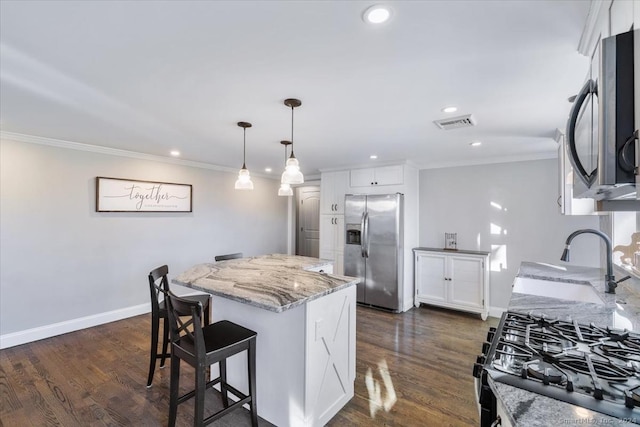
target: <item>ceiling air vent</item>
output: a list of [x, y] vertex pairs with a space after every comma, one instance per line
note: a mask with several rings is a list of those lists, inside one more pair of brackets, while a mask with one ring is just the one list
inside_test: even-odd
[[476, 122], [472, 115], [471, 114], [467, 115], [438, 120], [433, 121], [440, 129], [447, 130], [475, 126]]

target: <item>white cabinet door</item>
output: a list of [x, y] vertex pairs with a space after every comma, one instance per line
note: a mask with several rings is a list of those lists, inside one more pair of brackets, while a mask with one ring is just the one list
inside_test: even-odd
[[453, 255], [449, 257], [448, 271], [449, 295], [451, 303], [462, 306], [481, 308], [484, 304], [484, 297], [483, 293], [484, 287], [484, 261], [476, 257], [469, 257]]
[[322, 214], [320, 221], [320, 258], [325, 259], [330, 259], [334, 261], [334, 274], [343, 275], [343, 268], [344, 238], [344, 215], [330, 215]]
[[334, 195], [335, 177], [334, 173], [321, 173], [321, 214], [331, 214], [335, 213], [335, 204]]
[[334, 220], [335, 238], [335, 245], [334, 249], [337, 251], [344, 252], [345, 239], [344, 220], [344, 215], [336, 215]]
[[369, 187], [379, 185], [401, 185], [404, 181], [404, 167], [401, 165], [396, 165], [392, 166], [383, 166], [378, 168], [354, 169], [351, 172], [351, 177], [350, 181], [352, 187]]
[[320, 253], [333, 252], [335, 249], [335, 215], [328, 215], [322, 214], [320, 221], [320, 242], [319, 249]]
[[488, 273], [487, 268], [489, 260], [488, 255], [471, 253], [466, 254], [442, 252], [436, 249], [420, 249], [415, 251], [415, 284], [416, 288], [415, 301], [416, 308], [422, 303], [477, 313], [485, 320], [488, 314]]
[[334, 268], [333, 273], [337, 275], [344, 275], [344, 253], [340, 251], [335, 253], [334, 264]]
[[321, 178], [321, 214], [344, 214], [344, 199], [349, 187], [349, 171], [339, 171], [337, 172], [330, 172], [322, 173]]
[[374, 185], [375, 177], [373, 168], [368, 168], [366, 169], [355, 169], [350, 171], [350, 183], [351, 187], [368, 187]]
[[[635, 2], [623, 0], [616, 0], [611, 4], [610, 11], [610, 15], [611, 35], [615, 35], [626, 32], [632, 29], [633, 25], [633, 11]], [[640, 7], [637, 3], [634, 7]], [[634, 27], [638, 29], [638, 26]]]
[[375, 168], [355, 169], [350, 171], [350, 181], [351, 187], [367, 187], [383, 185], [402, 185], [404, 181], [403, 176], [404, 172], [403, 165], [394, 165]]
[[344, 214], [344, 210], [345, 194], [349, 192], [349, 171], [341, 171], [339, 172], [334, 172], [334, 198], [336, 207], [335, 214]]
[[403, 184], [403, 165], [393, 165], [395, 166], [390, 166], [375, 168], [375, 180], [374, 178], [375, 185], [399, 185]]
[[594, 200], [590, 198], [573, 198], [573, 178], [574, 174], [573, 167], [569, 159], [566, 137], [564, 134], [560, 134], [555, 138], [559, 145], [558, 149], [559, 191], [558, 202], [561, 214], [566, 215], [594, 215], [596, 206]]
[[447, 257], [443, 255], [435, 254], [416, 253], [415, 261], [416, 277], [416, 290], [417, 296], [433, 301], [447, 302], [447, 294], [448, 290], [446, 276], [446, 269]]

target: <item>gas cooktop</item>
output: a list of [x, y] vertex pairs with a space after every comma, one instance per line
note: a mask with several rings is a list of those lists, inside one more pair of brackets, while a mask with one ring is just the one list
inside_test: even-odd
[[489, 333], [490, 347], [484, 349], [480, 367], [486, 371], [494, 381], [501, 382], [629, 421], [640, 424], [640, 334], [628, 331], [582, 324], [569, 320], [548, 319], [543, 316], [507, 312], [503, 316], [497, 329]]

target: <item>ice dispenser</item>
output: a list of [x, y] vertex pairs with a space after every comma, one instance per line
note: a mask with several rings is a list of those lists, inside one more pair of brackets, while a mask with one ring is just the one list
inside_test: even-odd
[[345, 241], [347, 245], [361, 245], [361, 229], [360, 224], [347, 224], [346, 229], [346, 237]]

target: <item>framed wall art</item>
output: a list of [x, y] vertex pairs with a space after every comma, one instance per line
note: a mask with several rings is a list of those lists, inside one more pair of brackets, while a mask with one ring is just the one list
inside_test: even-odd
[[96, 212], [192, 212], [192, 185], [150, 181], [133, 180], [104, 177], [96, 177]]

